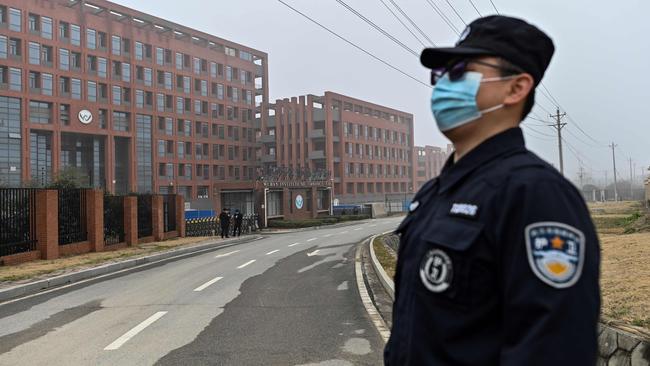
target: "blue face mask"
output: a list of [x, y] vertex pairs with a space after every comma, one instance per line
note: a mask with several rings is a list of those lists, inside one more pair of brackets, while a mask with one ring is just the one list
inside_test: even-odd
[[450, 80], [447, 73], [435, 84], [431, 99], [431, 108], [438, 127], [440, 131], [444, 132], [477, 120], [484, 114], [502, 108], [502, 104], [480, 111], [477, 106], [476, 97], [482, 82], [499, 81], [509, 78], [496, 78], [484, 79], [481, 73], [468, 71], [464, 74], [462, 78], [454, 81]]

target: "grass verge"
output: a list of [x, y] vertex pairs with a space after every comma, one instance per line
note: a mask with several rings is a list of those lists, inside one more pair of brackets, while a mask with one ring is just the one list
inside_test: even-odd
[[384, 243], [384, 237], [387, 235], [393, 235], [391, 234], [388, 234], [376, 237], [373, 243], [373, 247], [378, 260], [386, 272], [388, 276], [392, 279], [394, 278], [396, 266], [396, 253]]

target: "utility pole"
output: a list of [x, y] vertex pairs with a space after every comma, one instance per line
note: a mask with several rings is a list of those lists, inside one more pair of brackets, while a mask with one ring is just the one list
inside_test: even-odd
[[580, 186], [580, 190], [584, 189], [583, 188], [583, 181], [585, 174], [584, 169], [581, 164], [579, 169], [578, 178], [579, 176]]
[[617, 176], [615, 160], [615, 149], [617, 146], [613, 141], [610, 146], [612, 150], [613, 167], [614, 173], [614, 201], [618, 201], [617, 181]]
[[565, 113], [560, 114], [559, 108], [556, 108], [556, 115], [550, 115], [550, 117], [556, 119], [556, 123], [548, 126], [554, 127], [557, 130], [558, 136], [559, 163], [560, 167], [560, 171], [562, 175], [564, 175], [563, 158], [562, 140], [561, 131], [564, 126], [566, 126], [566, 123], [561, 123], [561, 119], [567, 114]]
[[633, 178], [632, 161], [632, 157], [628, 158], [629, 162], [630, 170], [630, 200], [633, 200]]

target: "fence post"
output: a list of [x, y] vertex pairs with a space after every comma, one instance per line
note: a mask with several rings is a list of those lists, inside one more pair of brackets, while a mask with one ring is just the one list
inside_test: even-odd
[[163, 195], [154, 194], [152, 197], [152, 235], [155, 241], [160, 241], [164, 240], [164, 221], [163, 217], [164, 213], [163, 208]]
[[175, 201], [176, 211], [176, 228], [178, 237], [185, 237], [185, 219], [184, 200], [184, 196], [176, 194], [175, 198], [176, 202]]
[[38, 190], [36, 193], [36, 237], [38, 241], [38, 248], [41, 254], [41, 259], [47, 260], [59, 258], [58, 231], [58, 194], [57, 190]]
[[102, 252], [105, 246], [104, 241], [104, 192], [101, 190], [86, 190], [86, 200], [88, 239], [90, 246], [92, 252]]
[[124, 217], [124, 221], [125, 241], [128, 246], [132, 246], [138, 244], [138, 214], [137, 210], [138, 208], [137, 201], [138, 197], [134, 196], [125, 196], [123, 200], [124, 210], [123, 209]]

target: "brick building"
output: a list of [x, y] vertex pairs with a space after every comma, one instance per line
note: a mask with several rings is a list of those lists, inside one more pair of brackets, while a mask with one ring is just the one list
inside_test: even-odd
[[416, 190], [420, 188], [429, 180], [439, 175], [448, 157], [453, 150], [451, 150], [449, 145], [443, 151], [443, 148], [434, 146], [427, 145], [423, 147], [417, 145], [413, 149], [413, 155], [418, 163], [415, 166], [415, 177], [416, 185], [415, 183]]
[[355, 203], [375, 201], [383, 201], [386, 194], [402, 193], [407, 194], [414, 191], [413, 148], [413, 118], [411, 114], [332, 92], [326, 92], [323, 96], [309, 95], [278, 100], [269, 106], [269, 116], [262, 124], [262, 134], [259, 139], [262, 144], [261, 162], [265, 168], [277, 166], [293, 170], [326, 171], [333, 183], [333, 196], [341, 203]]
[[266, 106], [268, 102], [268, 70], [266, 53], [207, 34], [103, 0], [77, 1], [5, 0], [0, 6], [0, 153], [0, 180], [3, 185], [47, 184], [63, 169], [74, 169], [87, 179], [87, 185], [117, 193], [136, 192], [182, 193], [188, 200], [200, 198], [214, 200], [216, 206], [253, 208], [253, 192], [259, 151], [256, 136], [261, 125], [266, 125]]

